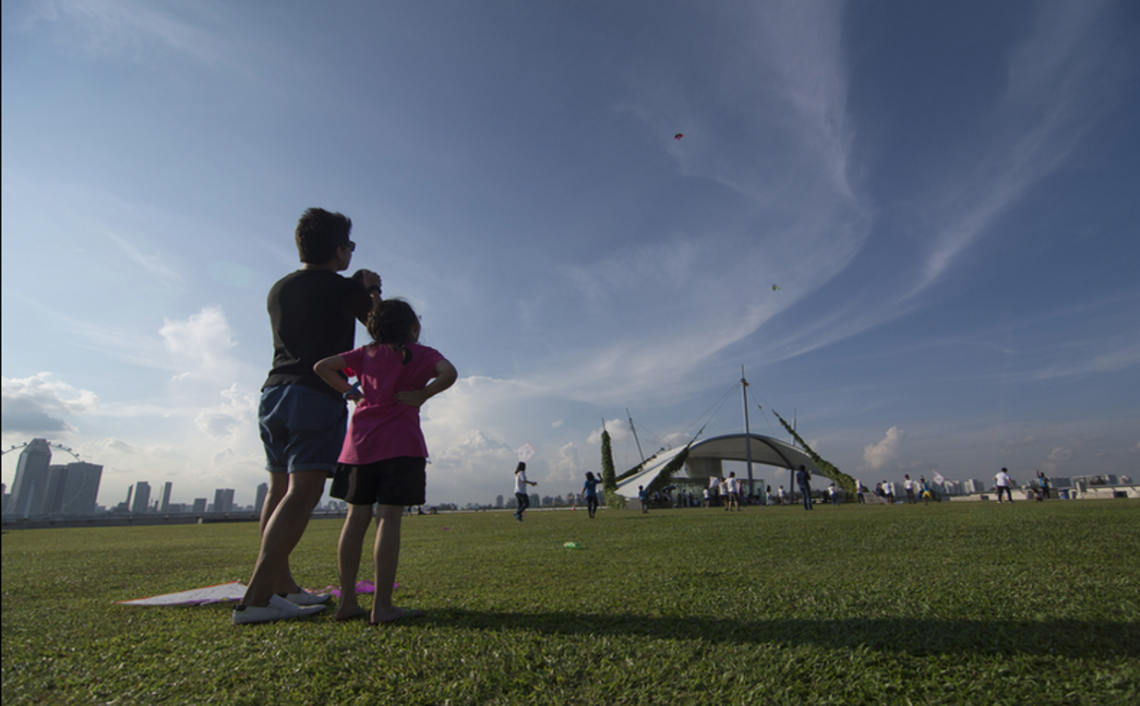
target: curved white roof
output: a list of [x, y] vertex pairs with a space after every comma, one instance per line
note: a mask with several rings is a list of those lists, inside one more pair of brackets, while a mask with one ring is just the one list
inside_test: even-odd
[[[693, 443], [690, 449], [689, 458], [712, 458], [734, 461], [747, 461], [750, 455], [753, 463], [786, 468], [795, 468], [802, 464], [814, 474], [820, 472], [806, 452], [778, 439], [756, 434], [750, 434], [750, 449], [746, 448], [746, 435], [742, 433], [715, 437]], [[650, 459], [643, 470], [619, 482], [617, 492], [628, 498], [636, 498], [638, 487], [650, 484], [684, 447], [678, 447], [658, 454]]]

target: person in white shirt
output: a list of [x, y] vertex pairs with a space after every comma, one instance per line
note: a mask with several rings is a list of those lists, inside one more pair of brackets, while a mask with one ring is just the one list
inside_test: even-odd
[[536, 482], [527, 481], [525, 470], [526, 466], [525, 462], [519, 462], [515, 471], [515, 493], [517, 501], [517, 510], [514, 517], [520, 522], [524, 521], [523, 514], [530, 504], [527, 490], [527, 486], [537, 486]]
[[1012, 503], [1012, 481], [1007, 470], [1004, 466], [994, 478], [995, 482], [995, 487], [997, 494], [998, 503], [1002, 502], [1003, 491], [1009, 502]]
[[734, 472], [731, 472], [724, 484], [725, 488], [725, 508], [727, 512], [734, 508], [740, 510], [739, 501], [739, 482], [736, 478]]
[[835, 486], [834, 482], [829, 485], [827, 490], [830, 502], [834, 506], [838, 506], [838, 493], [836, 485]]
[[720, 487], [721, 481], [719, 477], [715, 476], [711, 476], [709, 480], [709, 507], [711, 507], [717, 503], [720, 493]]

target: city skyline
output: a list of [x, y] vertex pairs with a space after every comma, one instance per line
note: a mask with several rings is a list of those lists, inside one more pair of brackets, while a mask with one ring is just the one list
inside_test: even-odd
[[[6, 518], [87, 516], [100, 512], [108, 515], [234, 513], [259, 513], [268, 492], [266, 481], [256, 485], [254, 504], [248, 505], [237, 502], [237, 491], [231, 487], [214, 489], [214, 503], [208, 503], [208, 498], [194, 498], [192, 503], [173, 502], [173, 481], [163, 482], [161, 501], [152, 499], [150, 482], [138, 481], [128, 488], [125, 501], [109, 506], [96, 505], [96, 498], [102, 466], [80, 461], [65, 465], [50, 465], [50, 447], [54, 445], [45, 439], [35, 438], [22, 447], [20, 468], [10, 496], [4, 483], [4, 514]], [[993, 493], [996, 483], [974, 478], [961, 480], [931, 480], [931, 485], [940, 493], [947, 496]], [[1088, 476], [1050, 478], [1051, 486], [1060, 491], [1079, 483], [1097, 485], [1131, 484], [1131, 477], [1112, 474], [1096, 474]], [[535, 493], [528, 494], [534, 507], [573, 505], [583, 500], [581, 491], [554, 495]], [[507, 509], [515, 507], [515, 498], [498, 494], [493, 501], [470, 500], [466, 502], [438, 504], [458, 509], [485, 508]], [[45, 491], [37, 496], [33, 491], [19, 490], [31, 478], [33, 483], [42, 483]], [[693, 492], [702, 479], [677, 479]], [[870, 492], [878, 482], [859, 480]], [[1017, 488], [1034, 488], [1033, 481], [1027, 483], [1014, 483]], [[814, 492], [824, 494], [823, 487], [815, 487]], [[344, 504], [329, 498], [322, 498], [334, 504]], [[772, 499], [778, 494], [769, 488]], [[761, 483], [756, 492], [764, 490]]]

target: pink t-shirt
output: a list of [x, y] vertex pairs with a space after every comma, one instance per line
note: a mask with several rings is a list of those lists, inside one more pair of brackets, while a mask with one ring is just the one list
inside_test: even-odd
[[366, 346], [341, 354], [351, 372], [361, 381], [362, 400], [358, 401], [348, 427], [339, 461], [346, 464], [361, 465], [403, 456], [427, 458], [428, 452], [419, 421], [419, 409], [396, 401], [395, 393], [422, 389], [435, 375], [435, 367], [445, 358], [435, 349], [417, 344], [409, 344], [412, 358], [405, 366], [401, 361], [401, 353], [383, 345]]

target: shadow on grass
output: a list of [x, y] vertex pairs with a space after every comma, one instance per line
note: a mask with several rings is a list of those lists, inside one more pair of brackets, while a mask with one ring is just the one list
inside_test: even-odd
[[584, 614], [568, 612], [523, 613], [453, 609], [437, 609], [430, 611], [425, 624], [486, 631], [522, 631], [544, 635], [627, 636], [669, 640], [701, 640], [714, 643], [765, 644], [782, 647], [813, 646], [831, 649], [864, 649], [915, 654], [998, 654], [1051, 655], [1083, 658], [1134, 657], [1140, 654], [1140, 623], [1074, 620], [1013, 621], [949, 620], [916, 618], [784, 619], [741, 621], [719, 618], [679, 617], [650, 617], [628, 614]]

